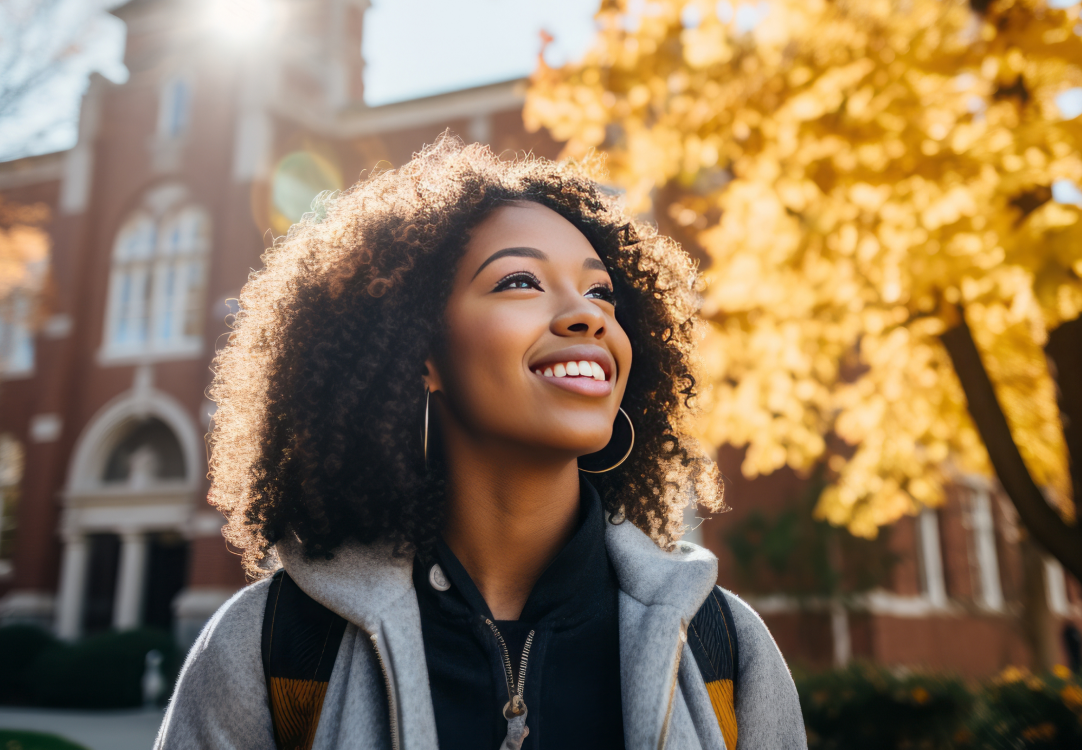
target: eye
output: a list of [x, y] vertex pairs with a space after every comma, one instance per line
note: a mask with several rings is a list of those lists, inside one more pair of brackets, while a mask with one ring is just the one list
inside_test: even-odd
[[615, 297], [613, 288], [606, 284], [599, 284], [590, 288], [585, 295], [588, 298], [601, 300], [615, 306]]
[[520, 271], [508, 275], [501, 279], [496, 285], [492, 291], [496, 292], [519, 289], [517, 290], [532, 289], [539, 291], [544, 291], [539, 280], [533, 273], [525, 271]]

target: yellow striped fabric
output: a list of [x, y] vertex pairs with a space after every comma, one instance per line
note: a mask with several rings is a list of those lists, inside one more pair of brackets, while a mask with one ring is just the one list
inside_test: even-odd
[[733, 684], [732, 680], [725, 679], [705, 683], [712, 706], [721, 729], [727, 750], [736, 750], [737, 740], [738, 735], [734, 704]]
[[311, 750], [328, 684], [324, 681], [270, 677], [270, 698], [276, 743], [279, 750]]

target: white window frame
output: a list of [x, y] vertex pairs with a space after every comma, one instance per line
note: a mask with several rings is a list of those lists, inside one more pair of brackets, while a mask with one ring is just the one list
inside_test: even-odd
[[98, 358], [103, 363], [125, 363], [197, 357], [203, 350], [203, 316], [206, 300], [206, 280], [211, 235], [210, 218], [206, 211], [182, 199], [157, 212], [147, 208], [137, 210], [124, 224], [114, 245], [104, 339]]
[[1065, 574], [1062, 565], [1055, 558], [1044, 556], [1044, 576], [1046, 588], [1046, 595], [1049, 608], [1052, 613], [1059, 616], [1066, 616], [1070, 614], [1070, 605], [1067, 590]]
[[918, 537], [922, 592], [925, 597], [933, 607], [942, 608], [947, 606], [948, 599], [945, 581], [939, 530], [939, 521], [938, 512], [932, 508], [924, 507], [918, 515]]
[[996, 534], [990, 488], [987, 483], [976, 478], [966, 483], [969, 490], [966, 518], [966, 524], [970, 533], [968, 543], [970, 555], [971, 567], [976, 573], [975, 597], [979, 604], [989, 610], [999, 612], [1004, 609], [1004, 600], [996, 542]]
[[34, 295], [30, 290], [17, 289], [0, 301], [0, 378], [7, 379], [25, 378], [31, 376], [34, 371], [35, 356], [34, 335], [31, 324], [34, 310]]
[[180, 138], [188, 132], [191, 124], [192, 100], [192, 87], [190, 77], [183, 75], [177, 74], [168, 77], [164, 82], [159, 93], [158, 136], [165, 140], [172, 140]]

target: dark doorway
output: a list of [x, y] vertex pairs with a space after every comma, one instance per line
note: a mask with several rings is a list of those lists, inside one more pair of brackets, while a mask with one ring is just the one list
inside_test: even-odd
[[184, 586], [187, 578], [188, 543], [178, 534], [169, 532], [148, 535], [148, 564], [144, 602], [143, 623], [145, 627], [152, 627], [172, 632], [173, 618], [172, 602]]
[[120, 552], [120, 540], [117, 534], [94, 534], [87, 537], [89, 563], [86, 583], [83, 622], [83, 633], [89, 635], [109, 629], [112, 625]]

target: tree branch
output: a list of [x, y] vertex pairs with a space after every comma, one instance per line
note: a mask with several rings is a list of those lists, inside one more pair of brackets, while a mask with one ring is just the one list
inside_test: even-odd
[[1077, 578], [1082, 579], [1082, 525], [1069, 526], [1049, 504], [1024, 463], [964, 316], [958, 325], [941, 336], [966, 395], [969, 412], [987, 449], [990, 459], [1002, 486], [1018, 511], [1021, 520], [1031, 535], [1047, 552], [1055, 557]]
[[1062, 324], [1051, 332], [1045, 351], [1050, 361], [1057, 384], [1057, 397], [1062, 417], [1064, 435], [1069, 457], [1076, 525], [1082, 524], [1082, 317]]

